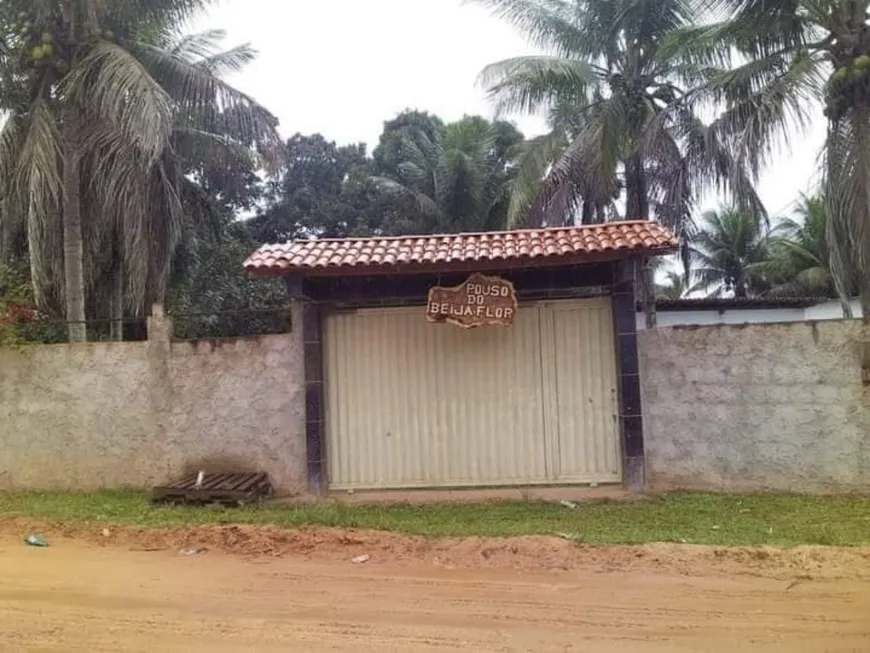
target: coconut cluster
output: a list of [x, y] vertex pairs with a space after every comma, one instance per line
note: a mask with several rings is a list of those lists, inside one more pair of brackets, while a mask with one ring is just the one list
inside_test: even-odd
[[[75, 48], [69, 40], [67, 27], [63, 24], [62, 17], [58, 15], [37, 23], [33, 21], [33, 15], [22, 11], [15, 20], [3, 26], [7, 39], [7, 43], [20, 53], [26, 67], [35, 68], [50, 67], [62, 74], [68, 72], [71, 58]], [[93, 40], [114, 40], [114, 34], [106, 30], [95, 29], [87, 36]]]
[[63, 56], [64, 44], [58, 37], [60, 25], [58, 20], [51, 20], [39, 25], [32, 21], [33, 15], [23, 12], [18, 15], [17, 19], [5, 26], [8, 42], [19, 52], [25, 64], [29, 67], [36, 67], [51, 66], [61, 68], [65, 65]]
[[851, 106], [870, 103], [870, 54], [864, 53], [854, 58], [846, 65], [838, 67], [831, 76], [828, 83], [826, 98], [825, 116], [833, 120], [837, 120], [843, 117]]

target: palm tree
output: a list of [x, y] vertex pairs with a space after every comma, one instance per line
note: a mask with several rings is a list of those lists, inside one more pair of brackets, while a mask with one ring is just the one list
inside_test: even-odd
[[783, 218], [772, 231], [768, 239], [768, 259], [753, 266], [753, 270], [770, 279], [773, 284], [768, 294], [781, 296], [836, 297], [837, 292], [831, 268], [827, 238], [827, 220], [824, 197], [802, 195], [796, 210], [796, 218]]
[[682, 273], [675, 270], [667, 270], [661, 275], [662, 281], [656, 283], [655, 288], [655, 293], [657, 298], [672, 300], [682, 299], [704, 290], [703, 284], [698, 282], [690, 283], [691, 274], [687, 275], [684, 270]]
[[672, 270], [668, 270], [664, 276], [664, 283], [656, 283], [656, 297], [659, 298], [673, 300], [680, 299], [686, 296], [688, 290], [685, 275]]
[[[782, 143], [792, 137], [794, 128], [805, 129], [814, 110], [822, 104], [828, 123], [825, 153], [824, 193], [830, 266], [838, 293], [849, 315], [847, 297], [851, 288], [857, 286], [865, 316], [870, 310], [870, 75], [870, 33], [867, 26], [870, 4], [867, 0], [708, 0], [706, 4], [720, 21], [688, 32], [685, 40], [704, 45], [708, 53], [708, 84], [698, 88], [698, 99], [705, 102], [712, 97], [725, 103], [725, 110], [713, 127], [718, 137], [730, 142], [740, 159], [756, 169], [770, 160]], [[741, 66], [730, 66], [734, 54], [740, 58]]]
[[[507, 218], [509, 226], [522, 226], [569, 223], [580, 224], [600, 223], [617, 215], [615, 204], [622, 192], [622, 181], [616, 173], [608, 180], [602, 180], [601, 186], [604, 190], [599, 192], [593, 180], [581, 177], [566, 177], [560, 181], [558, 189], [552, 189], [553, 197], [546, 212], [540, 212], [541, 202], [548, 191], [547, 182], [556, 180], [549, 177], [556, 163], [563, 159], [574, 141], [588, 125], [589, 114], [593, 111], [583, 103], [576, 103], [560, 98], [555, 98], [548, 114], [549, 132], [523, 143], [518, 150], [516, 175], [511, 185], [510, 201]], [[563, 203], [564, 214], [556, 214], [559, 202]]]
[[712, 296], [720, 296], [726, 293], [731, 293], [738, 298], [755, 296], [767, 290], [770, 284], [756, 268], [757, 264], [767, 260], [769, 253], [769, 242], [761, 221], [757, 218], [732, 207], [717, 211], [710, 211], [703, 214], [701, 226], [692, 234], [690, 249], [692, 264], [692, 279]]
[[[147, 210], [137, 212], [115, 204], [115, 216], [100, 222], [103, 232], [88, 242], [115, 244], [109, 250], [111, 256], [103, 258], [105, 272], [90, 279], [96, 298], [109, 295], [116, 337], [125, 307], [139, 316], [153, 303], [164, 299], [171, 272], [182, 261], [174, 256], [185, 235], [192, 238], [187, 247], [187, 254], [192, 254], [197, 227], [204, 225], [217, 234], [223, 227], [223, 216], [203, 186], [203, 176], [210, 170], [236, 171], [240, 175], [263, 164], [270, 168], [282, 146], [273, 128], [278, 123], [269, 113], [241, 94], [231, 90], [238, 104], [224, 104], [219, 92], [210, 103], [207, 97], [196, 100], [196, 93], [183, 86], [186, 66], [204, 74], [198, 82], [223, 86], [222, 76], [239, 70], [254, 58], [255, 52], [247, 45], [224, 50], [221, 46], [226, 35], [221, 29], [195, 34], [181, 34], [170, 26], [142, 44], [149, 52], [139, 53], [142, 64], [174, 100], [175, 116], [168, 144], [154, 166], [142, 191]], [[103, 159], [100, 152], [89, 159], [91, 178], [99, 177]], [[179, 76], [175, 79], [165, 73], [165, 57], [180, 64]], [[98, 288], [102, 279], [114, 281], [107, 295]], [[90, 250], [90, 260], [98, 261], [98, 252]], [[261, 124], [249, 132], [251, 122]], [[148, 248], [144, 251], [135, 244], [140, 242]], [[91, 214], [100, 214], [96, 207]]]
[[[238, 152], [254, 146], [264, 151], [279, 144], [273, 117], [248, 97], [222, 82], [220, 75], [250, 60], [252, 52], [244, 48], [222, 53], [214, 51], [215, 34], [174, 40], [175, 28], [208, 4], [208, 0], [5, 0], [0, 9], [0, 105], [6, 113], [0, 140], [0, 173], [5, 233], [26, 231], [34, 290], [42, 307], [54, 300], [64, 306], [71, 341], [85, 341], [86, 293], [109, 258], [116, 269], [115, 288], [126, 288], [129, 306], [135, 310], [163, 292], [186, 201], [191, 195], [185, 158], [208, 152]], [[102, 265], [90, 260], [96, 252], [102, 254]]]
[[423, 232], [482, 231], [505, 228], [508, 199], [508, 184], [512, 171], [511, 163], [515, 149], [522, 141], [522, 136], [510, 123], [498, 122], [492, 123], [476, 115], [448, 124], [430, 134], [413, 126], [403, 129], [398, 140], [392, 139], [398, 157], [392, 173], [376, 176], [374, 180], [382, 190], [393, 195], [414, 217], [414, 229]]
[[[550, 112], [555, 132], [538, 143], [543, 152], [526, 158], [531, 169], [517, 176], [526, 186], [517, 186], [514, 219], [523, 211], [530, 224], [561, 224], [572, 220], [577, 207], [585, 207], [585, 217], [601, 217], [600, 207], [609, 203], [624, 188], [627, 217], [645, 219], [656, 217], [685, 240], [699, 193], [711, 186], [731, 192], [736, 203], [752, 214], [765, 212], [754, 191], [752, 173], [730, 155], [727, 142], [720, 140], [688, 105], [681, 104], [682, 97], [703, 77], [688, 46], [676, 47], [672, 34], [699, 21], [698, 3], [685, 0], [475, 0], [515, 26], [535, 45], [550, 54], [514, 58], [490, 65], [482, 72], [482, 80], [499, 111]], [[642, 285], [648, 326], [654, 326], [653, 272], [647, 268]], [[572, 114], [568, 124], [561, 118], [567, 110]]]

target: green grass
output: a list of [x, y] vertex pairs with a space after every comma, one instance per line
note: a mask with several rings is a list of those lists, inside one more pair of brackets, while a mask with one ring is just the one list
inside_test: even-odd
[[743, 496], [696, 493], [678, 493], [637, 501], [599, 501], [580, 504], [574, 511], [557, 503], [531, 502], [373, 506], [326, 504], [299, 506], [270, 506], [229, 509], [219, 508], [153, 507], [144, 494], [132, 492], [104, 492], [92, 494], [37, 493], [0, 494], [0, 516], [23, 516], [52, 521], [105, 522], [144, 527], [178, 527], [202, 524], [266, 524], [289, 528], [312, 525], [375, 529], [427, 536], [502, 536], [568, 533], [581, 542], [600, 544], [666, 541], [721, 545], [762, 545], [785, 546], [808, 544], [850, 546], [870, 543], [870, 498], [850, 497], [815, 497], [795, 495], [753, 495]]

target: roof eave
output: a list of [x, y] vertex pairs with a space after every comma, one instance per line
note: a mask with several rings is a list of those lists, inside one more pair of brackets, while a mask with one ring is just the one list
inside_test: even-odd
[[676, 252], [678, 247], [674, 242], [668, 245], [606, 250], [600, 252], [564, 255], [544, 255], [497, 259], [488, 259], [460, 262], [455, 261], [394, 264], [318, 266], [313, 267], [299, 266], [257, 266], [249, 265], [250, 259], [245, 262], [246, 275], [253, 278], [270, 278], [296, 276], [313, 277], [357, 276], [387, 276], [441, 273], [456, 273], [480, 271], [501, 271], [524, 268], [579, 266], [625, 259], [667, 255]]

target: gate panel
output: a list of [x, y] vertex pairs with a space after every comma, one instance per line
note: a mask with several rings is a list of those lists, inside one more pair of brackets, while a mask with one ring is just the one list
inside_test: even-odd
[[331, 489], [358, 489], [506, 485], [548, 482], [545, 446], [539, 308], [521, 306], [512, 327], [487, 327], [465, 330], [449, 325], [427, 323], [420, 308], [372, 309], [328, 316], [325, 326], [327, 467]]
[[610, 298], [591, 299], [550, 304], [556, 354], [552, 360], [556, 385], [556, 422], [558, 426], [556, 476], [558, 482], [619, 482], [622, 478], [619, 432], [616, 358]]

